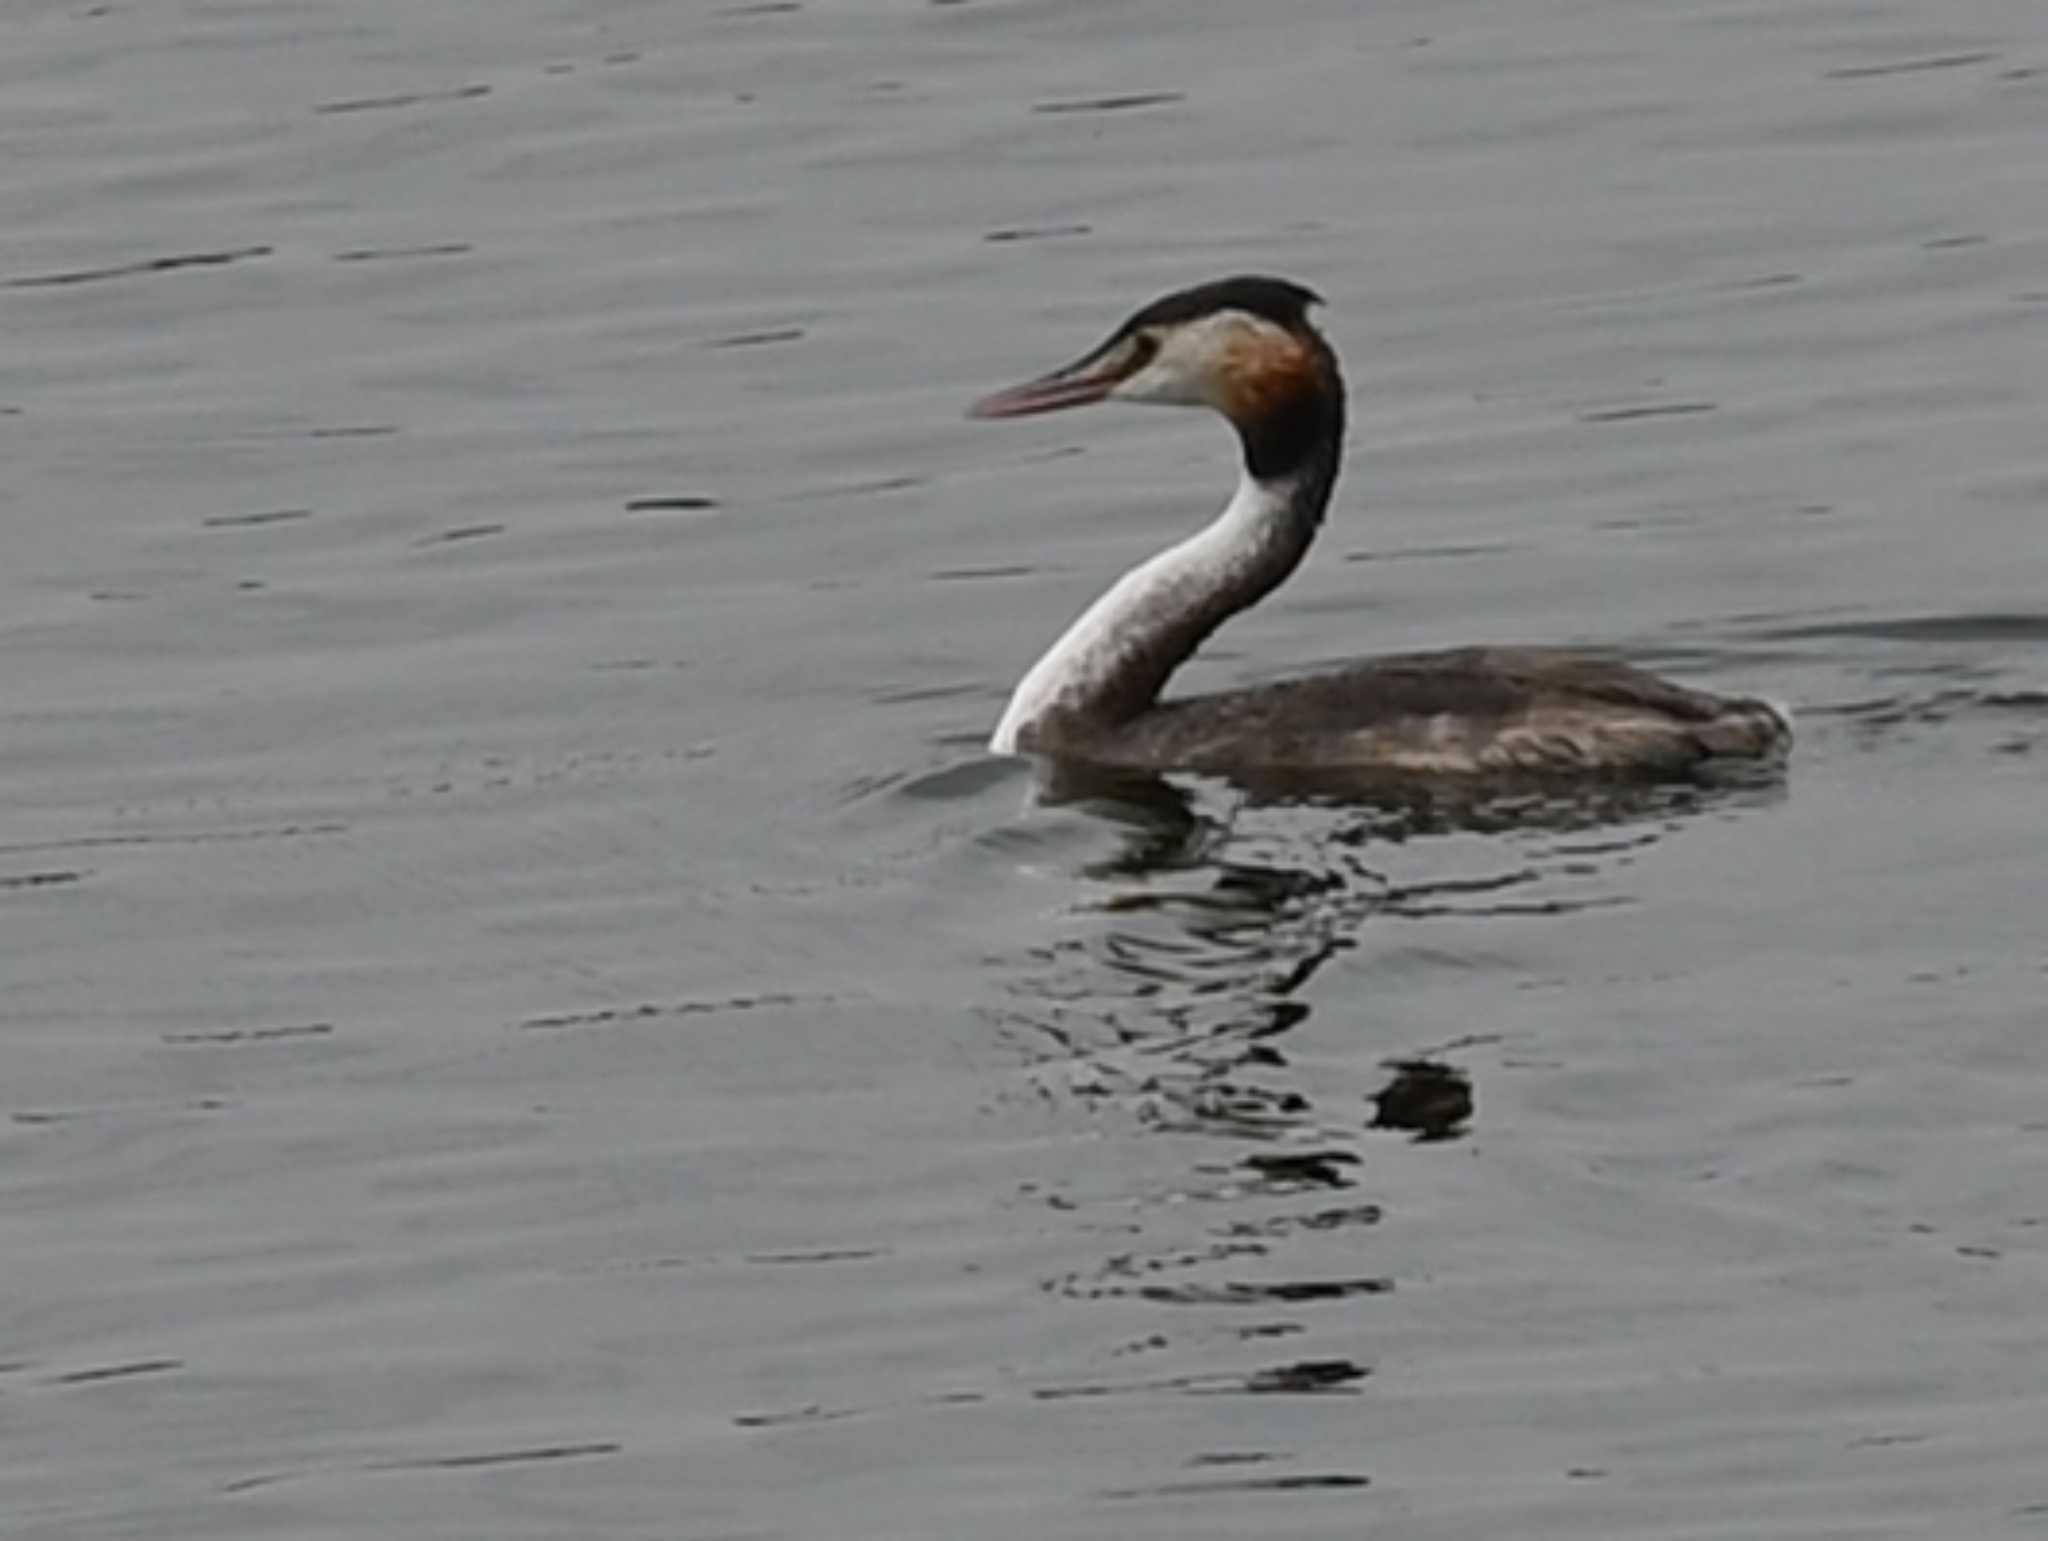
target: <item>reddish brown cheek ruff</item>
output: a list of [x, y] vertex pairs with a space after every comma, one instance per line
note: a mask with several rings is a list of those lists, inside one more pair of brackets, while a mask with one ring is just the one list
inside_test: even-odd
[[1247, 328], [1231, 338], [1217, 364], [1217, 405], [1234, 423], [1256, 422], [1289, 406], [1319, 388], [1314, 351], [1299, 338], [1286, 332]]

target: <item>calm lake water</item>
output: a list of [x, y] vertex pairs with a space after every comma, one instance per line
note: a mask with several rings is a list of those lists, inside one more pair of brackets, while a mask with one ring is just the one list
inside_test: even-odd
[[[0, 1529], [16, 1541], [104, 1538], [2019, 1536], [2048, 1534], [2048, 433], [2048, 7], [1669, 0], [635, 2], [631, 0], [19, 0], [0, 11], [0, 431], [8, 468], [0, 584]], [[1781, 784], [1569, 799], [1287, 805], [1201, 779], [1041, 796], [1030, 767], [980, 752], [1011, 682], [1114, 573], [1208, 517], [1235, 475], [1228, 433], [1194, 415], [1110, 410], [1000, 426], [962, 420], [975, 394], [1067, 359], [1156, 292], [1242, 269], [1314, 283], [1353, 385], [1355, 440], [1326, 537], [1293, 585], [1210, 646], [1182, 686], [1253, 681], [1378, 650], [1476, 640], [1593, 642], [1697, 683], [1795, 702], [1802, 737]]]

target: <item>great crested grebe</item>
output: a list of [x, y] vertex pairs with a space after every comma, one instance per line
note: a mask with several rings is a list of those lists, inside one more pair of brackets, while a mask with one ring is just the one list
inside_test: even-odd
[[1157, 696], [1174, 670], [1226, 619], [1262, 599], [1292, 573], [1314, 538], [1338, 475], [1346, 396], [1334, 353], [1307, 316], [1320, 297], [1298, 284], [1271, 277], [1235, 277], [1170, 294], [1135, 313], [1100, 346], [1070, 366], [979, 400], [973, 417], [1020, 417], [1108, 399], [1208, 407], [1228, 418], [1240, 437], [1244, 463], [1236, 494], [1212, 524], [1127, 573], [1069, 627], [1019, 683], [989, 743], [995, 754], [1029, 753], [1112, 767], [1256, 772], [1329, 770], [1405, 774], [1678, 773], [1710, 760], [1773, 760], [1790, 744], [1788, 716], [1760, 700], [1709, 696], [1597, 655], [1567, 649], [1486, 646], [1385, 656], [1327, 673], [1161, 703]]

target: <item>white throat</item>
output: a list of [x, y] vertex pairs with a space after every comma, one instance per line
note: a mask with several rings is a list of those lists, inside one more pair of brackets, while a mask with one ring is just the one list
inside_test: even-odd
[[[1245, 471], [1229, 504], [1207, 527], [1128, 572], [1078, 618], [1028, 672], [1016, 688], [989, 742], [993, 754], [1017, 754], [1032, 747], [1023, 741], [1035, 726], [1061, 713], [1086, 714], [1092, 703], [1119, 698], [1118, 686], [1135, 672], [1157, 667], [1163, 649], [1172, 652], [1168, 669], [1228, 614], [1257, 599], [1278, 580], [1265, 578], [1279, 562], [1282, 574], [1293, 566], [1306, 542], [1292, 507], [1297, 491], [1294, 481], [1260, 482]], [[1188, 634], [1186, 646], [1175, 651], [1177, 634]]]

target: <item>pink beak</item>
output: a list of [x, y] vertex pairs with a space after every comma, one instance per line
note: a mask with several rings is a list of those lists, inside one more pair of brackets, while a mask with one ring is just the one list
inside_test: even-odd
[[1116, 350], [1098, 350], [1078, 362], [1025, 383], [986, 395], [971, 406], [968, 415], [977, 418], [1005, 418], [1049, 412], [1104, 400], [1125, 375], [1108, 367]]

